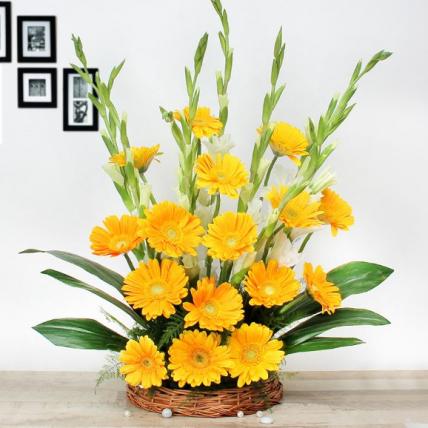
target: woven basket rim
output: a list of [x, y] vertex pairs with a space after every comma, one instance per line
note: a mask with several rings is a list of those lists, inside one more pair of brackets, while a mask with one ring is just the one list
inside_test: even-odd
[[128, 385], [128, 399], [136, 406], [152, 412], [161, 413], [163, 409], [168, 408], [172, 410], [173, 414], [185, 416], [200, 417], [211, 417], [236, 416], [238, 411], [242, 411], [246, 414], [252, 414], [260, 410], [265, 410], [281, 402], [283, 394], [283, 388], [278, 376], [273, 376], [267, 380], [244, 386], [240, 388], [236, 387], [229, 387], [211, 390], [175, 388], [164, 386], [153, 388], [148, 390]]

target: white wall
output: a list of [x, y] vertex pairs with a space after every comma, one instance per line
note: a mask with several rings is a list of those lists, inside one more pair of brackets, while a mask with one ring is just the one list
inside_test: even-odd
[[[425, 0], [345, 0], [246, 0], [224, 1], [229, 12], [235, 59], [234, 75], [230, 88], [230, 130], [237, 145], [236, 152], [248, 161], [261, 113], [262, 97], [268, 86], [273, 39], [281, 24], [287, 44], [284, 76], [288, 86], [274, 117], [303, 127], [308, 115], [316, 117], [324, 111], [331, 95], [344, 87], [357, 60], [385, 47], [395, 55], [364, 78], [357, 95], [358, 106], [334, 137], [342, 143], [330, 161], [339, 178], [337, 189], [354, 207], [356, 224], [350, 233], [342, 233], [335, 239], [324, 231], [310, 244], [307, 259], [330, 268], [350, 260], [369, 260], [396, 268], [395, 274], [382, 286], [370, 293], [348, 299], [347, 305], [371, 308], [391, 319], [392, 326], [345, 329], [337, 333], [356, 335], [368, 342], [363, 346], [340, 350], [291, 356], [288, 361], [290, 370], [382, 369], [428, 369], [426, 253], [428, 204], [426, 187], [428, 88], [427, 24], [428, 4]], [[17, 62], [1, 66], [3, 85], [1, 96], [3, 115], [2, 143], [0, 147], [0, 230], [0, 325], [1, 337], [0, 370], [97, 370], [103, 362], [104, 352], [56, 348], [29, 327], [55, 317], [94, 317], [102, 321], [98, 308], [101, 302], [94, 296], [66, 287], [38, 273], [49, 266], [96, 284], [92, 277], [44, 255], [17, 255], [20, 250], [30, 247], [67, 250], [89, 256], [88, 236], [92, 227], [107, 215], [124, 211], [109, 180], [101, 169], [107, 154], [97, 133], [61, 132], [62, 68], [74, 59], [70, 33], [80, 34], [92, 64], [106, 71], [126, 56], [127, 62], [114, 94], [118, 104], [128, 112], [133, 145], [161, 143], [164, 153], [161, 166], [152, 167], [149, 174], [161, 198], [170, 196], [175, 182], [176, 147], [158, 112], [159, 104], [172, 109], [186, 105], [183, 66], [190, 63], [198, 38], [207, 29], [211, 36], [201, 80], [201, 104], [216, 106], [214, 71], [222, 66], [220, 52], [215, 35], [219, 24], [208, 0], [162, 1], [73, 0], [14, 0], [12, 14], [52, 14], [58, 17], [59, 109], [17, 109]], [[125, 273], [126, 266], [122, 260], [113, 260], [110, 265]]]

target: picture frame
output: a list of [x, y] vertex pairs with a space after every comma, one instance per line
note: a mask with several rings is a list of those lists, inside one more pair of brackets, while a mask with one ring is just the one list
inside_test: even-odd
[[[97, 110], [90, 100], [88, 94], [91, 93], [96, 96], [95, 92], [88, 83], [84, 81], [82, 77], [72, 68], [63, 68], [63, 131], [98, 131], [99, 127], [99, 116]], [[94, 80], [98, 69], [94, 68], [87, 69]]]
[[54, 68], [18, 68], [18, 108], [57, 108], [57, 70]]
[[11, 24], [12, 26], [11, 17], [11, 1], [0, 1], [0, 62], [3, 63], [7, 62], [11, 62], [12, 58], [12, 31]]
[[18, 57], [18, 62], [23, 63], [52, 63], [56, 62], [57, 55], [56, 48], [56, 16], [18, 16], [17, 25]]

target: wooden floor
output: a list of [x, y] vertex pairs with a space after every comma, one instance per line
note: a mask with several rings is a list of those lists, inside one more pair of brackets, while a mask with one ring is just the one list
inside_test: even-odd
[[[255, 415], [242, 418], [203, 419], [175, 417], [168, 419], [131, 407], [127, 402], [123, 384], [118, 381], [106, 382], [95, 391], [95, 373], [49, 372], [0, 372], [0, 427], [135, 427], [147, 428], [168, 427], [180, 428], [259, 427], [265, 426], [280, 427], [387, 427], [428, 428], [428, 371], [374, 372], [305, 372], [286, 375], [285, 383], [286, 393], [282, 404], [273, 408], [271, 415], [275, 422], [271, 425], [262, 425]], [[130, 416], [125, 415], [126, 410], [130, 411]]]

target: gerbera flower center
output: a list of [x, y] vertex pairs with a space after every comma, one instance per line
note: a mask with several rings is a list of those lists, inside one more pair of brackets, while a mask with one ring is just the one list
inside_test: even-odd
[[196, 349], [193, 354], [192, 357], [192, 362], [194, 367], [199, 368], [204, 368], [208, 366], [209, 364], [209, 358], [208, 354], [205, 350], [201, 349]]
[[120, 237], [115, 237], [112, 241], [112, 248], [113, 248], [118, 251], [122, 251], [123, 250], [128, 246], [128, 241], [122, 236], [118, 236]]
[[276, 293], [276, 288], [274, 284], [270, 283], [266, 283], [264, 286], [264, 291], [266, 295], [271, 296]]
[[143, 357], [141, 361], [141, 365], [146, 368], [149, 368], [153, 366], [153, 363], [151, 359], [146, 357]]
[[212, 302], [209, 302], [205, 305], [204, 310], [205, 312], [210, 315], [215, 315], [217, 313], [217, 309], [216, 305]]
[[233, 237], [230, 237], [226, 239], [226, 245], [231, 248], [235, 247], [237, 244], [237, 239]]
[[167, 237], [170, 239], [175, 239], [177, 236], [177, 232], [176, 230], [172, 228], [168, 228], [167, 233]]
[[242, 357], [245, 363], [250, 364], [258, 364], [260, 360], [260, 350], [259, 346], [255, 345], [249, 345], [243, 349]]
[[153, 283], [150, 288], [151, 294], [155, 296], [158, 296], [164, 293], [165, 289], [165, 285], [163, 283], [157, 282], [155, 283]]

